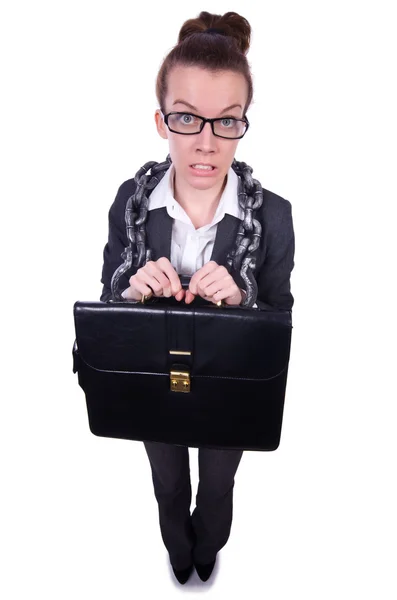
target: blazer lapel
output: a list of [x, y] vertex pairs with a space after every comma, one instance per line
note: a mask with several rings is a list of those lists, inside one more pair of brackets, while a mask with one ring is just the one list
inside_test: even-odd
[[171, 240], [173, 219], [168, 214], [166, 207], [162, 207], [149, 211], [147, 219], [146, 228], [148, 240], [147, 239], [148, 245], [152, 250], [152, 260], [157, 260], [162, 257], [166, 257], [170, 261], [171, 249]]
[[213, 251], [210, 259], [221, 265], [225, 265], [228, 252], [234, 247], [239, 227], [241, 223], [240, 219], [226, 213], [223, 219], [218, 224], [216, 236]]

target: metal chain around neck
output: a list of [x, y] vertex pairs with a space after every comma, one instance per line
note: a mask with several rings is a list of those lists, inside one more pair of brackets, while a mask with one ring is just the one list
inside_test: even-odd
[[[261, 183], [252, 177], [252, 168], [245, 163], [234, 160], [231, 166], [238, 176], [238, 201], [243, 213], [243, 218], [238, 230], [235, 245], [228, 253], [225, 265], [229, 271], [239, 272], [245, 284], [246, 295], [241, 306], [251, 307], [255, 304], [257, 297], [257, 283], [254, 276], [256, 261], [254, 253], [258, 249], [262, 233], [262, 227], [260, 223], [255, 217], [255, 213], [263, 204], [263, 195]], [[120, 255], [124, 262], [117, 268], [112, 277], [111, 283], [112, 301], [125, 301], [118, 289], [118, 283], [121, 276], [132, 267], [140, 268], [150, 260], [152, 253], [146, 242], [146, 224], [149, 202], [148, 192], [156, 187], [172, 164], [170, 154], [161, 164], [150, 160], [139, 169], [134, 178], [137, 185], [134, 194], [128, 198], [125, 211], [126, 232], [129, 244]]]

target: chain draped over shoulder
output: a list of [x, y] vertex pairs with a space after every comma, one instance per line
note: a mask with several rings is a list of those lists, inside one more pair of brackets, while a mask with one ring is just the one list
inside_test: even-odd
[[[239, 272], [245, 284], [246, 294], [241, 306], [251, 307], [256, 303], [258, 289], [254, 274], [256, 267], [255, 251], [258, 249], [262, 233], [262, 227], [260, 223], [255, 217], [255, 213], [263, 205], [263, 195], [261, 183], [252, 177], [253, 169], [244, 162], [234, 160], [231, 166], [238, 176], [238, 201], [244, 216], [237, 233], [235, 245], [228, 253], [225, 265], [229, 272], [233, 271]], [[121, 276], [132, 267], [140, 268], [150, 261], [152, 253], [146, 242], [146, 224], [149, 202], [149, 197], [147, 193], [156, 187], [172, 164], [170, 153], [164, 162], [149, 161], [138, 170], [134, 178], [137, 185], [134, 194], [128, 198], [125, 211], [126, 232], [129, 244], [120, 255], [124, 262], [115, 270], [111, 280], [112, 302], [125, 302], [118, 288], [118, 283]]]

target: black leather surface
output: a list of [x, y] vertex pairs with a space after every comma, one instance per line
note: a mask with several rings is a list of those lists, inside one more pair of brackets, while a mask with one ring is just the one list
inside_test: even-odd
[[[79, 384], [85, 392], [90, 429], [96, 435], [126, 439], [158, 441], [195, 447], [229, 448], [249, 450], [273, 450], [279, 447], [292, 328], [290, 311], [264, 311], [232, 307], [219, 308], [213, 305], [187, 306], [175, 302], [157, 302], [149, 306], [129, 303], [75, 302], [74, 309], [76, 340], [73, 350], [74, 372], [78, 372]], [[191, 392], [183, 393], [170, 391], [170, 369], [173, 364], [185, 365], [191, 374]], [[170, 356], [169, 350], [191, 351], [191, 356]]]

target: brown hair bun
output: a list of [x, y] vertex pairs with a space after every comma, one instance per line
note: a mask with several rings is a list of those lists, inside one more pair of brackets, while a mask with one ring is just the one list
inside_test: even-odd
[[[248, 21], [236, 12], [228, 12], [223, 15], [212, 14], [203, 10], [197, 18], [187, 20], [181, 27], [178, 38], [178, 43], [180, 43], [190, 35], [198, 33], [204, 33], [207, 28], [215, 28], [221, 30], [223, 34], [234, 39], [240, 52], [246, 55], [250, 47], [251, 27]], [[208, 35], [212, 35], [210, 32]]]

